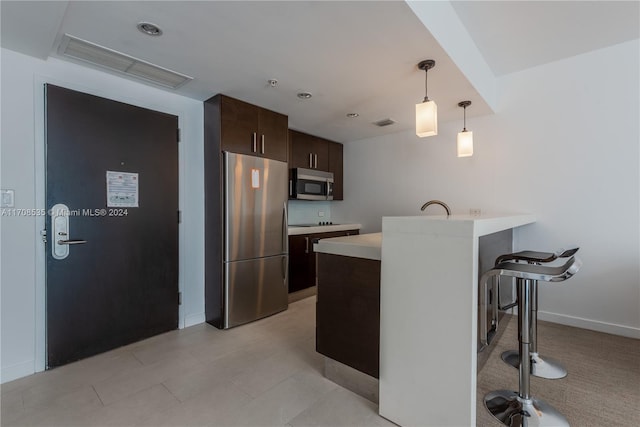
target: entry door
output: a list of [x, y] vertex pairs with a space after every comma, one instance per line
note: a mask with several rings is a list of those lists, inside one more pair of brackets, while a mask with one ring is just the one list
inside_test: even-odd
[[178, 117], [105, 99], [51, 85], [46, 85], [46, 204], [48, 209], [46, 255], [47, 367], [52, 368], [176, 328], [178, 324], [178, 162], [177, 130]]

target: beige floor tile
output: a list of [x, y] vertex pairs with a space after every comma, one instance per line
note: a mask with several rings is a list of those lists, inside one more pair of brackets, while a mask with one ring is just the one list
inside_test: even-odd
[[[367, 426], [376, 425], [373, 423], [383, 423], [378, 425], [383, 425], [386, 421], [377, 415], [377, 405], [345, 389], [339, 388], [332, 392], [327, 394], [312, 406], [294, 418], [288, 424], [294, 427], [303, 426]], [[387, 422], [389, 426], [393, 424]]]
[[172, 377], [179, 377], [197, 371], [203, 367], [201, 363], [191, 355], [188, 354], [172, 360], [164, 360], [148, 365], [141, 365], [138, 369], [127, 371], [103, 381], [94, 384], [95, 389], [104, 405], [107, 405], [140, 391], [161, 383]]
[[73, 392], [60, 395], [51, 395], [46, 405], [34, 407], [26, 407], [21, 415], [13, 418], [11, 413], [5, 414], [3, 410], [2, 419], [2, 426], [82, 426], [91, 425], [91, 414], [103, 407], [103, 406], [92, 387], [86, 386], [79, 389]]
[[228, 423], [233, 426], [283, 426], [300, 413], [308, 408], [326, 394], [337, 387], [324, 384], [314, 384], [311, 378], [294, 375], [281, 382], [274, 387], [261, 394], [237, 411], [237, 416]]
[[15, 389], [14, 391], [3, 393], [0, 399], [0, 425], [2, 425], [2, 421], [11, 422], [24, 414], [25, 410], [23, 402], [22, 393], [21, 389]]
[[126, 399], [121, 399], [109, 405], [104, 406], [91, 414], [87, 425], [102, 426], [133, 426], [143, 421], [154, 414], [161, 411], [168, 411], [179, 404], [178, 400], [163, 386], [160, 384], [138, 392], [128, 395]]
[[212, 387], [175, 406], [172, 406], [166, 410], [160, 410], [139, 421], [135, 425], [146, 426], [170, 427], [177, 426], [226, 426], [237, 415], [237, 411], [248, 403], [252, 399], [229, 382], [217, 381]]
[[241, 351], [237, 351], [220, 357], [196, 370], [183, 374], [170, 377], [163, 382], [169, 391], [181, 401], [185, 401], [201, 393], [206, 392], [214, 388], [219, 384], [228, 382], [233, 378], [251, 367], [262, 359], [261, 355], [256, 353]]

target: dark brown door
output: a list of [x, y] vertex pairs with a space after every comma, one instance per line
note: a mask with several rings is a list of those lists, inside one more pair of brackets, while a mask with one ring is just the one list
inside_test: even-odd
[[[46, 270], [47, 368], [55, 367], [176, 328], [178, 324], [178, 231], [177, 216], [178, 202], [177, 117], [53, 86], [46, 85], [46, 209], [57, 207], [47, 218]], [[66, 205], [70, 211], [66, 215], [61, 212], [60, 205]]]

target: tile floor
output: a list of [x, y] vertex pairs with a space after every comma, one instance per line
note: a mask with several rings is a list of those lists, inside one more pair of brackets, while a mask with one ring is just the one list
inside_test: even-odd
[[[266, 319], [226, 331], [221, 331], [204, 324], [168, 333], [59, 368], [1, 385], [1, 426], [375, 426], [394, 426], [378, 415], [376, 405], [326, 380], [322, 375], [323, 358], [315, 352], [315, 296], [291, 304], [289, 310]], [[556, 356], [572, 345], [570, 375], [568, 379], [548, 383], [533, 381], [532, 391], [551, 401], [577, 426], [640, 425], [640, 352], [638, 341], [548, 324], [541, 324], [541, 334], [552, 334], [543, 342]], [[511, 321], [491, 358], [479, 376], [479, 397], [491, 389], [517, 387], [517, 371], [499, 363], [499, 354], [515, 340], [515, 322]], [[496, 426], [478, 400], [478, 425]]]

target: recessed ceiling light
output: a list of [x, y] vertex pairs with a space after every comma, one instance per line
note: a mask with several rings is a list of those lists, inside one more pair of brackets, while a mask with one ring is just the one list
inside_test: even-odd
[[346, 114], [346, 117], [350, 118], [354, 118], [359, 117], [359, 114], [357, 113], [350, 113]]
[[137, 24], [137, 26], [138, 30], [148, 35], [155, 36], [159, 36], [163, 34], [162, 30], [156, 25], [152, 23], [146, 22], [141, 22]]
[[301, 99], [310, 99], [312, 96], [312, 94], [308, 92], [301, 92], [297, 94], [297, 97]]

